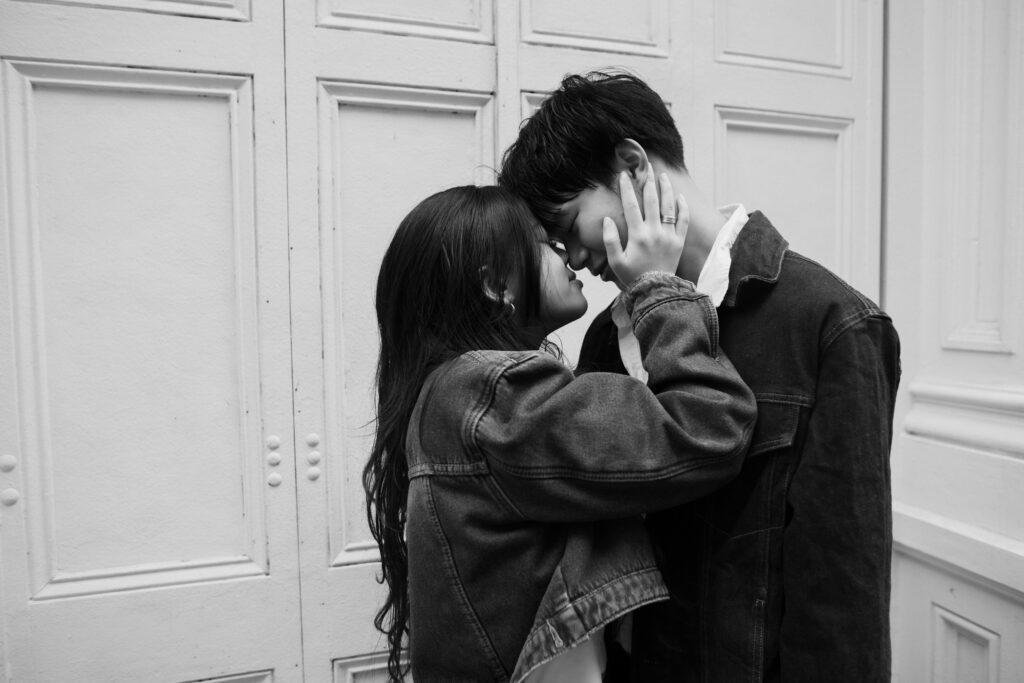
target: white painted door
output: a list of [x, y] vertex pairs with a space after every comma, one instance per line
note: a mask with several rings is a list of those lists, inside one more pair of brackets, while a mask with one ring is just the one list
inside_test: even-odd
[[890, 4], [886, 274], [888, 305], [903, 339], [903, 375], [894, 448], [894, 675], [898, 681], [1024, 681], [1024, 436], [1024, 251], [1024, 133], [1024, 5], [1016, 0], [914, 0]]
[[0, 74], [2, 78], [0, 216], [0, 556], [2, 560], [3, 680], [36, 683], [75, 681], [229, 681], [236, 683], [301, 681], [298, 567], [296, 549], [286, 223], [280, 2], [174, 2], [68, 0], [53, 2], [0, 2]]
[[[760, 2], [694, 1], [371, 0], [0, 0], [0, 51], [3, 101], [0, 290], [0, 542], [5, 675], [12, 680], [217, 681], [368, 680], [381, 676], [383, 641], [370, 621], [381, 600], [376, 552], [367, 532], [360, 476], [373, 434], [372, 384], [377, 345], [372, 300], [379, 259], [402, 215], [427, 194], [455, 184], [488, 182], [524, 116], [566, 73], [625, 66], [648, 80], [668, 100], [684, 134], [691, 171], [722, 202], [738, 200], [767, 212], [799, 250], [824, 261], [874, 297], [878, 290], [880, 1], [787, 2], [767, 15]], [[592, 316], [615, 294], [612, 287], [587, 278]], [[559, 335], [572, 358], [587, 320]]]

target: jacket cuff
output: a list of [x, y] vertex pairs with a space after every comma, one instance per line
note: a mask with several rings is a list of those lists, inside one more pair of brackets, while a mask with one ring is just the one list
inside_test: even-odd
[[649, 298], [656, 300], [683, 293], [691, 295], [696, 292], [693, 283], [668, 272], [662, 271], [649, 271], [642, 274], [630, 282], [622, 292], [621, 297], [631, 318], [638, 304]]

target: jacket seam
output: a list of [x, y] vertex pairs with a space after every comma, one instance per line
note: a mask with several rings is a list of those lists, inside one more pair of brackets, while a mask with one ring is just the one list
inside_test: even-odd
[[485, 479], [484, 484], [486, 488], [493, 490], [499, 502], [505, 504], [510, 511], [521, 519], [529, 521], [529, 519], [515, 504], [504, 489], [501, 486], [500, 482], [493, 476], [489, 474]]
[[533, 356], [528, 356], [523, 358], [509, 358], [490, 373], [487, 383], [481, 397], [473, 413], [467, 421], [466, 430], [464, 437], [472, 451], [485, 466], [484, 472], [487, 476], [488, 483], [493, 484], [493, 488], [498, 495], [499, 501], [504, 503], [512, 513], [522, 519], [528, 518], [516, 505], [491, 474], [483, 448], [479, 444], [477, 438], [480, 423], [492, 406], [496, 395], [498, 384], [508, 371], [520, 365]]
[[674, 295], [658, 301], [644, 308], [637, 316], [636, 320], [633, 324], [633, 329], [637, 331], [642, 322], [656, 309], [667, 304], [681, 301], [697, 303], [701, 307], [708, 335], [708, 340], [713, 359], [717, 360], [719, 353], [719, 333], [717, 312], [706, 294], [699, 294], [695, 296]]
[[424, 462], [410, 467], [408, 475], [410, 479], [418, 477], [435, 475], [450, 476], [476, 476], [489, 473], [485, 463], [481, 462], [471, 463], [438, 463]]
[[530, 479], [546, 479], [567, 478], [588, 481], [618, 481], [626, 479], [633, 481], [654, 481], [671, 478], [684, 472], [701, 467], [707, 463], [730, 459], [740, 449], [736, 449], [727, 455], [710, 456], [698, 459], [690, 459], [685, 462], [651, 471], [635, 470], [620, 470], [612, 472], [589, 472], [563, 467], [524, 467], [513, 464], [495, 457], [495, 461], [501, 464], [505, 470], [512, 474]]
[[831, 326], [823, 336], [822, 342], [821, 355], [823, 356], [837, 340], [859, 324], [874, 318], [889, 320], [888, 316], [882, 312], [862, 309], [859, 309], [848, 314]]
[[[586, 631], [576, 643], [568, 648], [562, 648], [534, 663], [531, 667], [520, 674], [514, 681], [521, 681], [540, 666], [588, 639], [596, 632], [624, 614], [634, 611], [649, 604], [664, 601], [670, 597], [666, 589], [662, 595], [656, 593], [619, 608], [615, 612]], [[631, 571], [608, 581], [582, 595], [570, 600], [569, 605], [579, 621], [579, 604], [606, 590], [610, 585], [626, 582], [633, 577], [641, 579], [645, 576], [654, 574], [660, 578], [660, 571], [654, 567], [646, 567]], [[549, 632], [560, 642], [561, 638], [551, 629], [551, 618], [546, 618], [543, 623]], [[527, 643], [539, 627], [535, 626], [528, 635]]]
[[509, 368], [517, 366], [526, 360], [507, 357], [504, 361], [490, 368], [487, 375], [485, 386], [472, 410], [469, 411], [463, 424], [463, 432], [462, 439], [470, 451], [481, 461], [485, 460], [484, 452], [477, 442], [477, 434], [479, 430], [479, 424], [484, 416], [493, 404], [496, 393], [496, 387], [501, 378]]
[[814, 396], [805, 396], [794, 394], [784, 394], [769, 392], [755, 392], [755, 401], [760, 402], [780, 404], [797, 405], [803, 407], [811, 407], [814, 403]]
[[[655, 567], [642, 567], [617, 576], [613, 579], [607, 581], [585, 593], [570, 600], [570, 603], [577, 612], [576, 605], [601, 592], [606, 589], [609, 585], [628, 579], [634, 576], [640, 576], [654, 571]], [[561, 571], [561, 566], [558, 570]]]
[[499, 677], [505, 677], [509, 675], [476, 612], [467, 594], [457, 567], [450, 543], [437, 514], [432, 487], [427, 483], [426, 490], [431, 520], [442, 541], [441, 545], [445, 558], [445, 564], [451, 574], [449, 578], [455, 586], [454, 592], [469, 620], [490, 662], [493, 672], [499, 673]]
[[876, 303], [872, 301], [839, 277], [829, 269], [824, 267], [818, 262], [800, 253], [789, 250], [789, 254], [795, 259], [818, 266], [822, 269], [823, 273], [829, 277], [834, 282], [839, 285], [846, 291], [854, 295], [867, 310], [874, 312], [881, 312]]
[[[638, 600], [627, 607], [617, 611], [611, 616], [600, 624], [592, 629], [588, 630], [584, 637], [577, 645], [583, 642], [594, 635], [599, 629], [607, 627], [610, 623], [628, 613], [657, 602], [664, 602], [671, 599], [670, 594], [652, 595], [652, 596]], [[539, 667], [549, 662], [561, 654], [563, 654], [569, 649], [565, 649], [545, 657], [526, 670], [518, 677], [509, 683], [518, 683], [522, 681]]]
[[543, 479], [568, 478], [587, 481], [623, 481], [625, 477], [630, 481], [656, 481], [670, 478], [693, 469], [697, 469], [707, 464], [720, 461], [727, 462], [736, 458], [738, 454], [745, 452], [750, 447], [750, 440], [756, 421], [756, 416], [744, 427], [743, 434], [737, 446], [726, 455], [717, 455], [696, 459], [690, 459], [682, 463], [649, 472], [634, 470], [623, 470], [612, 472], [583, 472], [578, 470], [565, 468], [525, 468], [512, 464], [493, 456], [495, 461], [503, 465], [508, 472], [526, 479]]

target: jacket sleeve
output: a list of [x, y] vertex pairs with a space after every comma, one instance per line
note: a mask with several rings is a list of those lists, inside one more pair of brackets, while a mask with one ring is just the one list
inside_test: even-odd
[[785, 531], [784, 589], [786, 602], [780, 638], [782, 680], [888, 681], [891, 660], [889, 609], [892, 524], [889, 458], [895, 397], [900, 375], [898, 337], [888, 317], [875, 315], [850, 326], [827, 348], [822, 359], [816, 398], [809, 418], [802, 458], [793, 474], [788, 499], [791, 517]]
[[525, 519], [566, 522], [614, 518], [669, 507], [703, 495], [730, 480], [739, 470], [757, 412], [753, 395], [718, 348], [716, 312], [706, 296], [693, 291], [691, 283], [663, 274], [649, 274], [631, 285], [625, 295], [649, 376], [649, 386], [628, 376], [596, 372], [574, 379], [571, 372], [555, 359], [537, 353], [503, 367], [491, 384], [491, 392], [477, 419], [467, 430], [470, 446], [482, 454], [505, 501]]

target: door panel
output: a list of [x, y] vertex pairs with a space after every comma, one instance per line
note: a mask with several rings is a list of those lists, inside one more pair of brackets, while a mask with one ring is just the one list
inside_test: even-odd
[[[0, 365], [4, 393], [0, 408], [4, 644], [8, 675], [16, 680], [61, 681], [300, 680], [298, 600], [293, 474], [290, 467], [291, 418], [286, 234], [283, 228], [283, 133], [279, 87], [280, 54], [260, 57], [246, 41], [280, 31], [280, 17], [260, 16], [261, 23], [225, 22], [237, 31], [219, 31], [217, 49], [242, 53], [239, 63], [175, 52], [189, 26], [198, 25], [190, 39], [201, 41], [211, 20], [135, 11], [131, 3], [108, 3], [104, 9], [4, 2], [0, 4], [3, 134]], [[135, 38], [97, 45], [113, 27]], [[68, 23], [75, 25], [75, 41], [63, 32]]]
[[315, 8], [297, 3], [287, 7], [289, 171], [298, 490], [302, 574], [304, 670], [307, 682], [379, 676], [387, 661], [375, 655], [385, 644], [371, 624], [384, 593], [374, 580], [379, 573], [378, 552], [367, 528], [361, 473], [372, 445], [374, 409], [373, 383], [378, 349], [373, 305], [377, 274], [382, 255], [401, 219], [421, 199], [448, 186], [490, 182], [495, 161], [494, 126], [494, 54], [489, 3], [443, 3], [427, 13], [420, 3], [337, 2]]
[[718, 205], [741, 201], [749, 211], [761, 209], [790, 243], [790, 248], [821, 262], [877, 302], [880, 294], [880, 170], [881, 166], [882, 8], [881, 0], [793, 0], [768, 4], [742, 0], [716, 0], [694, 4], [692, 20], [682, 27], [681, 38], [693, 43], [691, 80], [682, 82], [679, 99], [691, 106], [679, 109], [690, 168], [698, 183], [712, 191]]
[[1016, 227], [1024, 217], [1020, 188], [1024, 173], [1024, 137], [1021, 133], [1024, 9], [1016, 2], [963, 3], [952, 1], [896, 3], [890, 7], [890, 114], [887, 226], [887, 301], [902, 338], [903, 375], [893, 456], [895, 555], [894, 582], [894, 675], [900, 680], [1020, 680], [1024, 675], [1024, 511], [1019, 491], [1024, 484], [1024, 284], [1018, 264], [1024, 259], [1024, 240]]

